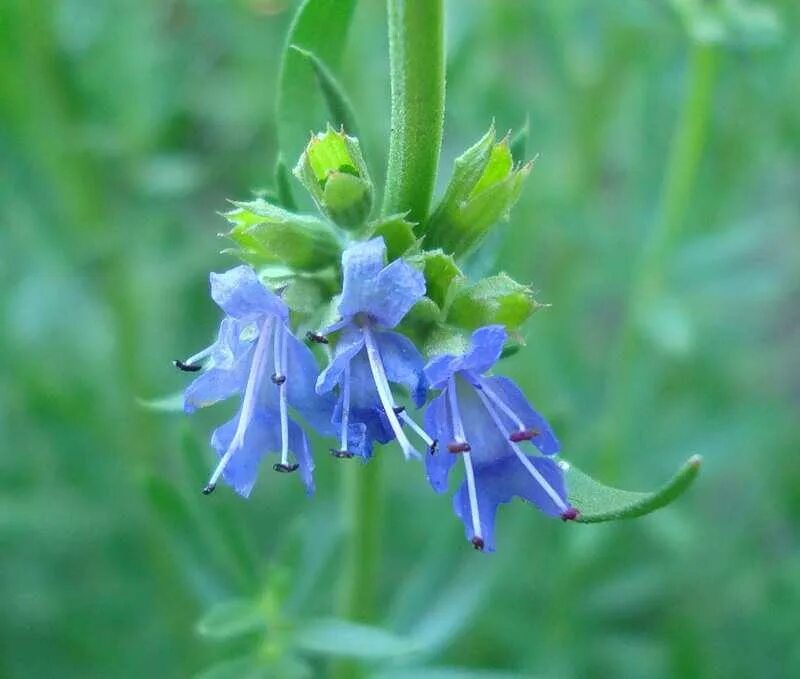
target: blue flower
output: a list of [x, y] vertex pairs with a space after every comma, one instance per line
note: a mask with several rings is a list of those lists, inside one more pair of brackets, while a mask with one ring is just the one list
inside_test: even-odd
[[241, 405], [235, 417], [212, 433], [211, 444], [220, 459], [203, 492], [207, 494], [213, 491], [220, 476], [241, 495], [247, 497], [253, 488], [261, 458], [268, 453], [280, 453], [280, 461], [272, 467], [281, 473], [299, 470], [308, 493], [313, 492], [313, 463], [305, 433], [289, 416], [288, 409], [290, 405], [302, 415], [307, 422], [323, 433], [332, 433], [331, 418], [333, 399], [320, 397], [314, 389], [318, 368], [311, 351], [293, 336], [289, 327], [289, 312], [284, 302], [261, 283], [253, 269], [247, 266], [238, 266], [224, 273], [210, 275], [211, 296], [225, 313], [215, 343], [185, 361], [175, 361], [176, 366], [185, 371], [203, 371], [184, 391], [184, 410], [190, 412], [236, 395], [241, 395]]
[[424, 403], [428, 386], [424, 376], [424, 360], [412, 342], [399, 333], [391, 331], [425, 292], [424, 275], [399, 259], [386, 266], [386, 248], [382, 237], [350, 246], [342, 255], [343, 277], [343, 290], [338, 307], [342, 319], [322, 331], [323, 335], [341, 331], [331, 362], [318, 378], [316, 387], [318, 394], [327, 394], [338, 386], [338, 397], [333, 421], [340, 426], [340, 449], [332, 451], [337, 456], [359, 455], [366, 458], [371, 455], [373, 440], [384, 443], [396, 438], [407, 458], [419, 455], [408, 440], [401, 426], [401, 420], [430, 440], [394, 400], [389, 383], [403, 384], [418, 407]]
[[[477, 549], [494, 551], [494, 523], [497, 507], [517, 496], [536, 505], [544, 513], [567, 520], [577, 518], [577, 512], [568, 502], [561, 468], [550, 457], [559, 451], [559, 444], [549, 425], [531, 406], [517, 386], [509, 378], [484, 375], [499, 358], [506, 339], [504, 326], [494, 325], [478, 329], [472, 335], [470, 348], [461, 356], [443, 355], [430, 361], [424, 369], [431, 387], [441, 389], [441, 394], [428, 405], [425, 415], [425, 429], [438, 444], [426, 458], [427, 475], [430, 483], [437, 492], [446, 492], [449, 472], [459, 456], [464, 463], [465, 479], [454, 498], [454, 510], [465, 526], [467, 537]], [[519, 446], [527, 440], [544, 455], [526, 455]]]

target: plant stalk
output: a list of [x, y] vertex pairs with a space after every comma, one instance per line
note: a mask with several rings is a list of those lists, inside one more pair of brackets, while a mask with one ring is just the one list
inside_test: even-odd
[[407, 212], [411, 221], [422, 223], [427, 216], [434, 188], [441, 145], [444, 109], [445, 75], [444, 34], [443, 25], [444, 15], [443, 0], [387, 0], [391, 83], [391, 128], [388, 166], [383, 211], [386, 215]]

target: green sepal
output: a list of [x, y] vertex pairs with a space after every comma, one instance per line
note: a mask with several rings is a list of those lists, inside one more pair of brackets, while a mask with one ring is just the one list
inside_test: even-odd
[[290, 49], [295, 51], [305, 58], [312, 66], [320, 89], [331, 117], [330, 122], [336, 127], [341, 127], [354, 135], [358, 134], [354, 110], [349, 98], [341, 85], [326, 64], [311, 51], [295, 45], [290, 45]]
[[516, 331], [541, 305], [535, 301], [531, 288], [518, 283], [503, 272], [471, 284], [464, 279], [459, 280], [451, 293], [446, 315], [447, 322], [458, 327], [469, 330], [492, 324], [502, 324], [511, 332]]
[[467, 253], [479, 243], [495, 223], [508, 217], [510, 210], [519, 198], [523, 182], [531, 170], [531, 163], [515, 167], [508, 136], [495, 143], [495, 131], [493, 125], [484, 137], [455, 161], [453, 176], [440, 202], [423, 229], [426, 248], [440, 248], [457, 256]]
[[509, 146], [513, 158], [521, 159], [526, 157], [527, 153], [527, 147], [530, 131], [530, 123], [529, 116], [526, 115], [523, 125], [520, 128], [511, 139]]
[[336, 130], [329, 125], [325, 132], [312, 135], [293, 172], [309, 192], [320, 210], [342, 228], [353, 229], [362, 226], [371, 211], [373, 199], [373, 185], [357, 139], [349, 136], [342, 130]]
[[439, 249], [422, 253], [423, 269], [426, 281], [426, 293], [440, 308], [444, 309], [452, 283], [464, 276], [452, 256]]
[[692, 483], [698, 475], [702, 461], [700, 456], [695, 455], [688, 460], [667, 483], [654, 492], [635, 492], [622, 490], [601, 484], [565, 460], [558, 461], [565, 474], [565, 481], [570, 502], [580, 513], [576, 521], [584, 523], [594, 523], [639, 517], [652, 512], [669, 504], [682, 494]]
[[249, 263], [257, 265], [263, 263], [280, 262], [293, 269], [300, 271], [317, 271], [338, 263], [341, 255], [341, 244], [336, 234], [328, 224], [313, 216], [297, 214], [271, 204], [261, 199], [248, 202], [232, 202], [237, 207], [223, 215], [234, 226], [226, 235], [241, 248], [233, 253]]
[[415, 235], [414, 230], [415, 224], [407, 220], [405, 214], [398, 214], [383, 218], [372, 224], [370, 230], [370, 237], [383, 237], [387, 251], [387, 259], [391, 261], [404, 255], [418, 246], [418, 240]]
[[276, 161], [274, 174], [275, 176], [275, 189], [278, 205], [288, 210], [293, 211], [298, 209], [292, 192], [290, 180], [290, 173], [284, 161], [283, 157], [280, 153]]

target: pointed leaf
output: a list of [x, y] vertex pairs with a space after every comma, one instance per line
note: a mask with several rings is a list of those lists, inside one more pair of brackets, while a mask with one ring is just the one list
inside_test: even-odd
[[561, 460], [560, 464], [564, 470], [569, 500], [581, 512], [577, 522], [593, 523], [638, 517], [647, 514], [667, 505], [681, 495], [692, 483], [698, 474], [702, 460], [700, 456], [695, 455], [689, 459], [667, 483], [655, 492], [632, 492], [603, 485], [590, 477], [565, 460]]
[[203, 636], [220, 640], [228, 639], [263, 630], [266, 623], [264, 613], [252, 602], [244, 600], [231, 600], [214, 605], [200, 620], [197, 625], [197, 632]]
[[351, 622], [339, 619], [320, 619], [311, 621], [305, 626], [298, 630], [295, 643], [302, 650], [323, 655], [356, 657], [370, 659], [398, 657], [413, 652], [417, 646], [413, 641], [380, 628]]
[[275, 168], [275, 184], [277, 196], [277, 204], [282, 207], [290, 211], [296, 210], [297, 206], [292, 193], [290, 178], [290, 172], [284, 161], [283, 156], [279, 154]]

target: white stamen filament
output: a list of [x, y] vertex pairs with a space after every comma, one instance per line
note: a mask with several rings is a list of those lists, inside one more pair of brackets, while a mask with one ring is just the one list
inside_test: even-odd
[[434, 443], [432, 438], [426, 433], [422, 427], [417, 424], [405, 410], [404, 410], [399, 413], [399, 417], [430, 447]]
[[287, 362], [287, 346], [286, 329], [279, 323], [274, 331], [274, 362], [276, 377], [283, 380], [277, 385], [279, 392], [279, 403], [281, 438], [281, 465], [288, 466], [288, 415], [286, 366]]
[[482, 390], [497, 407], [514, 422], [519, 430], [525, 430], [526, 426], [514, 412], [491, 388], [485, 379], [480, 378], [480, 383]]
[[[511, 447], [517, 457], [534, 479], [542, 488], [561, 511], [565, 511], [568, 507], [555, 490], [536, 468], [515, 442], [508, 440], [506, 441]], [[486, 395], [482, 394], [480, 390], [475, 391], [483, 403], [487, 411], [492, 418], [496, 426], [503, 436], [507, 438], [509, 433], [506, 432], [498, 413], [493, 407]]]
[[408, 440], [394, 411], [395, 406], [380, 355], [379, 351], [369, 328], [365, 326], [362, 329], [364, 335], [368, 358], [374, 381], [383, 409], [397, 440], [401, 447], [406, 458], [415, 457], [419, 458], [420, 454], [415, 450]]
[[350, 366], [348, 361], [344, 369], [342, 387], [342, 404], [341, 423], [340, 450], [343, 452], [348, 450], [348, 434], [349, 420], [350, 398]]
[[216, 483], [233, 455], [242, 445], [245, 432], [253, 414], [256, 398], [257, 387], [260, 382], [260, 378], [274, 320], [274, 316], [269, 316], [263, 324], [255, 347], [241, 408], [240, 414], [236, 429], [228, 448], [220, 460], [211, 477], [208, 485], [213, 487]]
[[184, 364], [189, 365], [195, 365], [210, 355], [213, 351], [214, 345], [211, 345], [192, 356], [183, 361]]
[[[464, 461], [467, 486], [473, 531], [473, 537], [482, 539], [480, 519], [475, 480], [470, 451], [460, 453]], [[455, 377], [451, 377], [448, 384], [447, 389], [454, 436], [456, 443], [467, 443], [457, 399]]]

